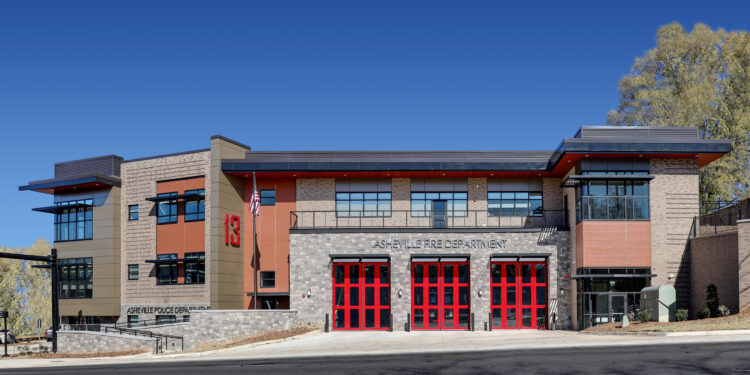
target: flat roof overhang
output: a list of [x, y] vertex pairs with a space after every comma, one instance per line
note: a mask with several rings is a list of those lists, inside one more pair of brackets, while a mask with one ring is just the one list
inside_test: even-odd
[[76, 191], [106, 187], [121, 186], [121, 182], [120, 178], [112, 176], [107, 176], [96, 174], [90, 175], [78, 176], [35, 181], [31, 181], [28, 185], [19, 186], [19, 191], [24, 191], [29, 190], [48, 194], [52, 194], [69, 191]]
[[70, 209], [84, 208], [89, 207], [93, 207], [92, 205], [84, 204], [73, 204], [69, 205], [60, 205], [40, 207], [36, 208], [32, 208], [32, 211], [57, 214], [64, 211]]

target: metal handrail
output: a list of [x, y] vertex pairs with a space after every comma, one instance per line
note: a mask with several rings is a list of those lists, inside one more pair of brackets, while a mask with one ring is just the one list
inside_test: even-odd
[[568, 212], [564, 210], [517, 210], [512, 212], [486, 209], [488, 210], [447, 210], [438, 214], [430, 210], [393, 210], [346, 212], [318, 210], [302, 211], [290, 211], [290, 229], [323, 229], [362, 228], [438, 228], [442, 229], [463, 228], [479, 229], [484, 228], [531, 228], [568, 227], [567, 216]]
[[114, 327], [134, 328], [154, 326], [156, 327], [168, 324], [186, 323], [190, 323], [190, 318], [178, 318], [176, 317], [175, 321], [160, 321], [156, 319], [137, 321], [139, 322], [123, 322], [115, 323]]
[[156, 350], [157, 354], [163, 351], [163, 345], [168, 345], [168, 339], [180, 340], [181, 346], [181, 350], [184, 350], [184, 337], [180, 336], [172, 335], [137, 329], [117, 327], [113, 325], [94, 324], [74, 325], [66, 325], [62, 325], [64, 330], [68, 330], [77, 331], [82, 330], [86, 331], [110, 333], [110, 331], [119, 334], [137, 336], [147, 337], [156, 339]]

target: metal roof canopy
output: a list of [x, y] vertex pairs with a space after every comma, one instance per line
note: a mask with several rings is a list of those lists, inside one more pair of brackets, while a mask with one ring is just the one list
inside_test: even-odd
[[154, 202], [158, 202], [176, 200], [188, 200], [193, 199], [204, 198], [206, 194], [194, 193], [185, 193], [187, 194], [182, 194], [167, 196], [162, 196], [150, 197], [144, 198], [148, 201]]
[[656, 177], [653, 175], [569, 175], [560, 185], [560, 187], [577, 187], [581, 185], [583, 181], [590, 180], [628, 180], [632, 181], [634, 180], [638, 181], [651, 180]]
[[83, 204], [72, 204], [70, 205], [60, 205], [40, 207], [36, 208], [32, 208], [32, 211], [48, 213], [52, 213], [56, 214], [65, 210], [73, 208], [80, 208], [93, 207], [93, 205]]

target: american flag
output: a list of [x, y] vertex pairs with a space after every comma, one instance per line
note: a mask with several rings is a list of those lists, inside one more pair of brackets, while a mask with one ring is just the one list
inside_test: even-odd
[[260, 211], [260, 198], [257, 189], [254, 189], [253, 195], [250, 204], [250, 210], [255, 216], [259, 216]]

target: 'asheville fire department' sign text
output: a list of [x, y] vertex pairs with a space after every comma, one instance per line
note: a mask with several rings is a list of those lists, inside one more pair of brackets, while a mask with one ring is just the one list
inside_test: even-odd
[[495, 249], [506, 248], [508, 239], [474, 240], [450, 239], [447, 240], [436, 239], [434, 240], [375, 240], [372, 247], [382, 249], [482, 249], [484, 248]]

